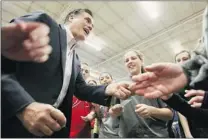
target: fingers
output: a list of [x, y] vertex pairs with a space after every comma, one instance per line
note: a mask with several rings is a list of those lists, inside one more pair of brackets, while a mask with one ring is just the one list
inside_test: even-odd
[[41, 137], [45, 136], [44, 135], [44, 133], [43, 133], [39, 130], [32, 129], [30, 132], [36, 136]]
[[28, 52], [27, 51], [28, 55], [32, 58], [30, 59], [36, 62], [44, 62], [48, 60], [49, 56], [49, 55], [52, 51], [52, 47], [49, 45], [47, 45], [36, 47], [33, 48], [33, 45], [30, 40], [25, 40], [27, 41], [24, 41], [23, 45], [26, 49]]
[[163, 70], [166, 66], [166, 64], [164, 63], [156, 63], [154, 64], [153, 64], [149, 66], [145, 67], [145, 70], [151, 72], [155, 72], [153, 71], [159, 72]]
[[130, 90], [135, 91], [139, 89], [146, 88], [150, 86], [150, 85], [149, 81], [145, 81], [141, 82], [138, 82], [133, 85], [132, 84]]
[[29, 54], [32, 58], [37, 59], [39, 58], [40, 59], [45, 56], [46, 58], [46, 55], [48, 59], [48, 55], [52, 52], [52, 50], [51, 46], [48, 45], [46, 46], [32, 50], [29, 52]]
[[142, 96], [144, 96], [146, 98], [153, 99], [151, 98], [156, 98], [162, 95], [162, 93], [158, 91], [157, 90], [157, 89], [152, 86], [149, 86], [149, 87], [141, 89], [137, 89], [135, 92], [135, 94]]
[[119, 112], [123, 110], [123, 106], [119, 104], [114, 105], [111, 109], [113, 110], [111, 111]]
[[26, 39], [23, 43], [23, 47], [27, 50], [28, 50], [41, 47], [45, 46], [49, 44], [50, 40], [49, 36], [46, 36], [38, 38], [36, 41], [29, 40], [31, 39]]
[[147, 80], [148, 80], [151, 75], [150, 74], [152, 73], [147, 73], [149, 72], [145, 73], [133, 76], [132, 79], [133, 81], [137, 82], [141, 82]]
[[153, 81], [157, 80], [157, 76], [153, 73], [147, 72], [149, 73], [145, 73], [131, 77], [133, 78], [131, 79], [137, 83], [130, 86], [131, 88], [129, 89], [135, 91], [135, 90], [148, 87], [152, 82]]
[[148, 99], [152, 99], [159, 98], [163, 96], [163, 93], [161, 91], [157, 90], [155, 91], [154, 91], [150, 93], [145, 93], [144, 97]]
[[53, 133], [53, 132], [48, 126], [44, 125], [39, 125], [39, 128], [42, 133], [47, 136], [51, 136]]
[[192, 104], [197, 103], [202, 103], [203, 99], [203, 96], [196, 96], [192, 98], [191, 98], [188, 103], [192, 105]]
[[123, 110], [123, 106], [120, 105], [120, 104], [116, 104], [118, 105], [115, 105], [111, 108], [110, 108], [109, 112], [111, 116], [116, 117], [120, 115], [121, 115], [121, 114]]
[[37, 40], [32, 43], [32, 47], [35, 48], [42, 46], [48, 45], [50, 40], [49, 36], [45, 36], [45, 37], [38, 38]]
[[58, 122], [61, 127], [64, 127], [66, 124], [66, 119], [63, 113], [59, 110], [54, 108], [55, 109], [51, 111], [50, 114], [53, 119]]
[[190, 106], [196, 108], [200, 108], [202, 104], [203, 103], [194, 103]]
[[119, 89], [117, 92], [119, 94], [119, 98], [123, 100], [127, 98], [127, 95]]
[[130, 90], [127, 89], [122, 86], [119, 87], [119, 88], [122, 92], [126, 94], [126, 96], [130, 96], [132, 94]]
[[188, 90], [184, 91], [187, 93], [183, 96], [187, 97], [198, 96], [204, 96], [205, 92], [206, 91], [200, 90]]
[[138, 114], [140, 114], [146, 109], [143, 107], [139, 107], [141, 108], [138, 108], [134, 111]]
[[45, 122], [48, 127], [53, 131], [57, 131], [61, 130], [61, 125], [60, 127], [59, 123], [57, 123], [53, 118], [49, 118], [49, 117], [45, 119]]
[[50, 31], [49, 27], [46, 25], [42, 23], [33, 23], [33, 21], [30, 25], [29, 23], [27, 27], [25, 30], [26, 30], [31, 33], [29, 33], [30, 38], [32, 41], [36, 41], [37, 39], [48, 35]]
[[80, 116], [82, 120], [84, 120], [86, 123], [88, 120], [86, 117], [82, 116]]
[[16, 27], [18, 27], [16, 28], [20, 30], [20, 31], [24, 32], [27, 26], [27, 23], [26, 23], [22, 21], [17, 21]]

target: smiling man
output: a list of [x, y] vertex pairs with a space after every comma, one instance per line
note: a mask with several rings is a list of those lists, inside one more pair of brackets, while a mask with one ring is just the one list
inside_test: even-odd
[[[66, 17], [64, 25], [58, 25], [48, 14], [41, 12], [35, 12], [12, 20], [11, 22], [40, 22], [45, 24], [49, 27], [50, 33], [44, 39], [38, 38], [44, 29], [35, 30], [31, 30], [25, 34], [32, 38], [25, 43], [25, 47], [28, 48], [37, 44], [31, 43], [37, 40], [42, 43], [48, 41], [53, 50], [48, 59], [47, 62], [39, 64], [32, 62], [23, 62], [13, 61], [5, 58], [1, 67], [8, 67], [2, 71], [2, 105], [2, 121], [1, 125], [2, 129], [2, 137], [7, 137], [11, 138], [16, 137], [20, 138], [41, 137], [45, 136], [54, 137], [63, 137], [67, 138], [70, 130], [72, 100], [73, 94], [80, 99], [104, 105], [109, 105], [112, 96], [124, 99], [131, 95], [130, 91], [126, 89], [129, 85], [125, 84], [111, 84], [107, 86], [92, 86], [86, 85], [81, 73], [80, 63], [77, 55], [74, 50], [78, 46], [77, 41], [84, 41], [93, 28], [93, 16], [91, 11], [87, 9], [77, 9], [70, 12]], [[15, 42], [17, 37], [14, 35], [10, 40]]]

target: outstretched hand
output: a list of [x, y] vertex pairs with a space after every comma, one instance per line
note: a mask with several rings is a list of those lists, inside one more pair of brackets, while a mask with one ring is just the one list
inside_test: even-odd
[[1, 28], [2, 49], [2, 55], [9, 59], [19, 61], [26, 61], [43, 62], [47, 61], [49, 57], [49, 55], [52, 51], [52, 47], [48, 44], [50, 40], [48, 35], [50, 31], [50, 30], [48, 26], [42, 23], [36, 22], [24, 22], [20, 21], [19, 23], [12, 23], [7, 26]]

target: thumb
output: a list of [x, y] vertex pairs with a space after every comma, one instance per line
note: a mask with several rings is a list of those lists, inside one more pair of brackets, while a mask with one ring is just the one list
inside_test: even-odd
[[156, 63], [145, 67], [145, 70], [151, 72], [159, 72], [165, 68], [166, 66], [166, 64], [164, 63]]
[[58, 122], [61, 127], [64, 127], [66, 124], [66, 118], [62, 112], [59, 110], [54, 108], [52, 109], [50, 114], [52, 118]]
[[82, 120], [86, 121], [86, 117], [82, 116], [80, 116]]

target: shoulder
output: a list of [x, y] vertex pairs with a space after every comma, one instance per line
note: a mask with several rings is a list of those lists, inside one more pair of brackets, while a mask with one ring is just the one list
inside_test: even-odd
[[22, 16], [15, 18], [10, 21], [10, 23], [13, 22], [23, 21], [28, 22], [32, 21], [35, 22], [41, 22], [46, 24], [50, 26], [50, 25], [54, 25], [58, 26], [58, 23], [50, 16], [46, 13], [42, 11], [34, 11], [36, 12], [32, 12]]

